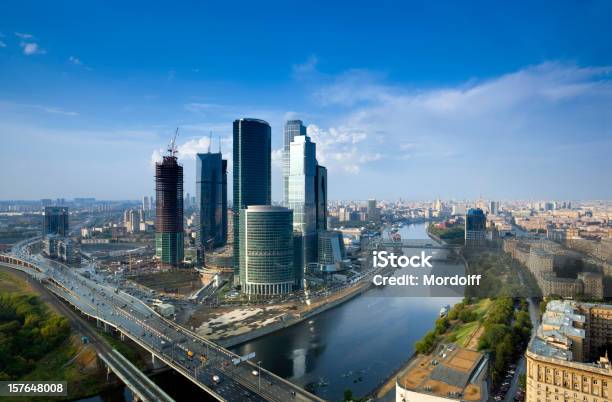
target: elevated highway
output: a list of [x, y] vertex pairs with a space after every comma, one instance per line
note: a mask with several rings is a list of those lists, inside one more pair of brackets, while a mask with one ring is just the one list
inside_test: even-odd
[[151, 353], [154, 362], [165, 364], [183, 375], [218, 400], [223, 401], [322, 401], [322, 399], [260, 367], [249, 361], [244, 361], [234, 353], [192, 332], [161, 316], [138, 299], [103, 283], [88, 279], [62, 264], [36, 255], [30, 255], [27, 249], [30, 243], [22, 242], [12, 250], [11, 254], [0, 254], [0, 263], [21, 270], [46, 283], [48, 289], [83, 313], [97, 320], [101, 326], [118, 331], [122, 337], [127, 337]]

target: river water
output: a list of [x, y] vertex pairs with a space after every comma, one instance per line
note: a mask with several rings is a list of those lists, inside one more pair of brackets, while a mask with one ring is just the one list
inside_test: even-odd
[[[415, 342], [432, 328], [442, 306], [459, 302], [459, 298], [443, 297], [390, 297], [390, 287], [371, 289], [339, 306], [322, 313], [309, 320], [235, 347], [233, 351], [239, 354], [256, 353], [255, 361], [260, 361], [263, 367], [291, 381], [328, 400], [342, 400], [345, 389], [351, 389], [354, 395], [361, 397], [371, 392], [387, 379], [412, 356]], [[164, 373], [153, 380], [161, 384], [164, 390], [179, 401], [185, 393], [174, 394], [188, 385], [174, 373]], [[425, 223], [403, 226], [399, 232], [403, 239], [428, 239]], [[448, 269], [463, 272], [463, 267], [446, 261], [437, 261], [436, 265], [446, 265]], [[97, 402], [109, 399], [97, 397], [86, 401]], [[197, 393], [195, 389], [188, 400], [192, 400]]]

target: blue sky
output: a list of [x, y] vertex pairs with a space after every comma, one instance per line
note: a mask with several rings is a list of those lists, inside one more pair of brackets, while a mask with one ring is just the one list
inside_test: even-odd
[[213, 131], [213, 150], [221, 137], [222, 151], [231, 152], [231, 122], [238, 117], [261, 117], [272, 124], [274, 153], [273, 198], [280, 199], [280, 154], [283, 120], [301, 117], [317, 145], [319, 162], [328, 166], [330, 198], [430, 199], [434, 198], [567, 199], [612, 198], [609, 156], [612, 151], [612, 11], [611, 2], [387, 2], [180, 2], [48, 2], [4, 1], [0, 18], [0, 156], [3, 168], [0, 177], [0, 199], [93, 196], [104, 199], [139, 198], [154, 191], [152, 164], [177, 126], [181, 127], [179, 155], [185, 166], [185, 190], [194, 193], [194, 154], [208, 149], [208, 132]]

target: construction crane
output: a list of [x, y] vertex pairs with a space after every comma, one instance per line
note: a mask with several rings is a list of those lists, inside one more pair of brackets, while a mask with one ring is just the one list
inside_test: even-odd
[[168, 149], [167, 149], [169, 153], [172, 157], [175, 157], [178, 152], [176, 145], [176, 139], [179, 133], [179, 128], [177, 127], [174, 135], [168, 146]]

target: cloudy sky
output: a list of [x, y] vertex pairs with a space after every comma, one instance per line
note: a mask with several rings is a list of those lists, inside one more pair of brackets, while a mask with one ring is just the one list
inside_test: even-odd
[[231, 159], [231, 123], [240, 116], [266, 119], [273, 128], [273, 199], [281, 199], [280, 158], [283, 122], [289, 118], [302, 118], [317, 146], [319, 162], [328, 167], [330, 199], [429, 199], [436, 198], [548, 199], [612, 199], [612, 13], [612, 3], [606, 1], [493, 3], [489, 2], [286, 2], [236, 2], [226, 6], [184, 2], [179, 5], [144, 2], [47, 2], [7, 1], [0, 14], [0, 200], [90, 196], [102, 199], [135, 199], [154, 192], [152, 162], [164, 149], [178, 125], [179, 156], [185, 168], [185, 190], [194, 193], [194, 154], [207, 151], [211, 131], [214, 151], [220, 148]]

